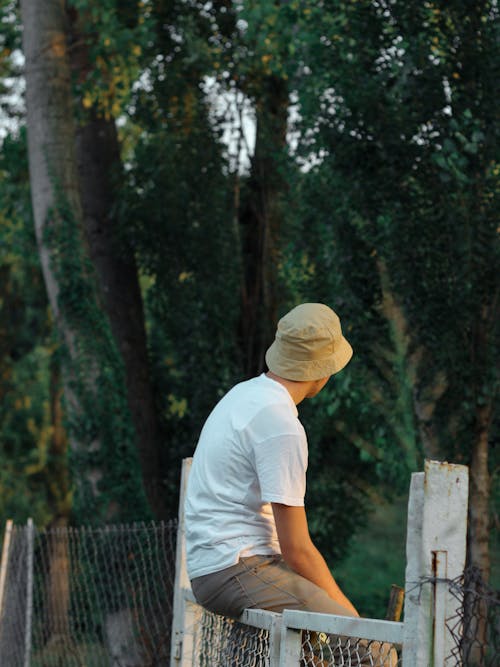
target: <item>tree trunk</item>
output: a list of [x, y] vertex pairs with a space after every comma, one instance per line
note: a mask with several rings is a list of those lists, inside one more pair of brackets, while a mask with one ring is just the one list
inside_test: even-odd
[[288, 88], [285, 80], [275, 76], [268, 76], [263, 80], [261, 97], [257, 102], [257, 120], [256, 141], [249, 182], [248, 202], [242, 208], [241, 214], [243, 271], [242, 302], [240, 329], [241, 347], [245, 374], [249, 377], [263, 372], [265, 351], [272, 341], [278, 316], [278, 306], [280, 302], [278, 271], [283, 213], [283, 199], [286, 193], [286, 184], [282, 175], [282, 162], [285, 154], [288, 105]]
[[491, 480], [488, 468], [488, 457], [489, 437], [492, 413], [492, 402], [478, 408], [476, 420], [476, 439], [472, 446], [472, 453], [470, 467], [469, 510], [467, 553], [468, 566], [465, 580], [466, 588], [464, 603], [465, 614], [464, 627], [464, 639], [462, 644], [463, 658], [471, 665], [483, 665], [488, 645], [488, 602], [485, 596], [485, 590], [490, 574], [489, 535], [489, 505]]
[[[143, 305], [134, 253], [123, 233], [120, 237], [116, 212], [116, 189], [122, 170], [119, 142], [114, 118], [102, 118], [94, 108], [87, 112], [82, 105], [81, 112], [87, 120], [76, 128], [76, 149], [85, 234], [92, 262], [97, 273], [103, 307], [109, 319], [113, 335], [125, 366], [127, 398], [135, 430], [144, 486], [151, 507], [157, 518], [167, 519], [161, 470], [159, 427], [150, 375]], [[78, 15], [73, 11], [70, 16], [72, 36], [72, 47], [70, 51], [70, 65], [77, 78], [83, 80], [91, 67], [87, 44], [78, 29]]]
[[[26, 94], [29, 162], [31, 193], [37, 243], [44, 280], [51, 309], [58, 329], [71, 355], [75, 354], [75, 332], [61, 314], [58, 299], [60, 289], [52, 261], [52, 252], [46, 238], [47, 230], [53, 229], [57, 223], [56, 185], [63, 192], [75, 223], [81, 224], [82, 214], [77, 177], [74, 144], [74, 129], [70, 90], [70, 74], [66, 54], [66, 40], [63, 5], [62, 0], [45, 0], [35, 3], [30, 0], [21, 0], [21, 11], [23, 26], [23, 47], [26, 60]], [[78, 402], [67, 378], [65, 378], [65, 389], [66, 399], [71, 409], [78, 410]], [[77, 448], [81, 443], [73, 442]]]
[[57, 358], [53, 354], [50, 364], [50, 383], [49, 387], [50, 397], [50, 410], [52, 433], [50, 444], [50, 459], [47, 470], [47, 483], [49, 502], [56, 523], [61, 520], [65, 520], [67, 526], [71, 510], [71, 485], [68, 462], [68, 437], [63, 421], [62, 388], [60, 368]]
[[46, 615], [49, 643], [59, 643], [66, 644], [71, 643], [71, 634], [69, 622], [70, 592], [70, 565], [68, 535], [67, 531], [68, 523], [67, 517], [62, 517], [52, 522], [48, 536], [47, 550], [48, 560], [48, 571], [46, 585], [47, 606]]
[[[65, 349], [65, 358], [62, 369], [66, 414], [71, 425], [69, 432], [70, 450], [77, 463], [76, 487], [79, 511], [90, 521], [116, 519], [129, 504], [130, 493], [135, 494], [134, 515], [143, 517], [146, 511], [142, 486], [137, 478], [132, 436], [127, 409], [119, 357], [111, 339], [107, 318], [100, 308], [96, 284], [83, 231], [83, 216], [79, 187], [75, 146], [75, 134], [67, 44], [66, 16], [62, 0], [23, 0], [20, 5], [23, 24], [23, 45], [26, 61], [26, 98], [31, 195], [39, 256], [52, 314]], [[116, 472], [117, 454], [124, 468]], [[100, 479], [105, 481], [107, 492], [101, 493]]]
[[74, 128], [70, 92], [70, 74], [66, 54], [66, 40], [63, 4], [62, 0], [43, 0], [35, 3], [30, 0], [21, 0], [21, 12], [23, 24], [23, 48], [26, 60], [26, 94], [30, 183], [36, 235], [42, 269], [50, 305], [58, 326], [62, 328], [66, 343], [73, 349], [73, 332], [65, 327], [60, 316], [58, 301], [58, 283], [51, 264], [50, 250], [44, 236], [46, 228], [54, 224], [55, 197], [54, 182], [64, 192], [75, 220], [81, 222], [82, 214], [77, 179], [74, 145]]
[[97, 272], [102, 293], [104, 306], [110, 321], [112, 331], [125, 366], [128, 402], [135, 429], [144, 485], [151, 507], [158, 518], [166, 518], [165, 500], [162, 482], [159, 442], [159, 430], [153, 392], [150, 379], [143, 306], [134, 254], [127, 242], [118, 238], [113, 212], [115, 203], [113, 193], [112, 175], [118, 173], [121, 167], [117, 134], [114, 121], [93, 117], [77, 131], [77, 145], [78, 163], [81, 182], [85, 229], [92, 260]]
[[490, 571], [489, 542], [489, 504], [491, 481], [488, 466], [488, 445], [492, 411], [492, 406], [491, 402], [486, 405], [479, 407], [477, 411], [476, 426], [476, 440], [473, 444], [470, 471], [469, 518], [469, 551], [468, 556], [469, 564], [474, 566], [481, 570], [484, 580], [488, 582]]

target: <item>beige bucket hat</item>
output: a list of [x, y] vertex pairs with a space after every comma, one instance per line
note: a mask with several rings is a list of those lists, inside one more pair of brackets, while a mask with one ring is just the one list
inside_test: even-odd
[[275, 339], [267, 351], [265, 357], [269, 370], [285, 379], [300, 381], [318, 380], [341, 371], [351, 359], [353, 352], [351, 345], [343, 336], [339, 317], [330, 307], [320, 303], [304, 303], [294, 308], [279, 320]]

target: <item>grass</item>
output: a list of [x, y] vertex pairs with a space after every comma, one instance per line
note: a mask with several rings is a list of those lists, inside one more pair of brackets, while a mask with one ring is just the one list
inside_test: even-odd
[[406, 535], [407, 497], [404, 496], [392, 503], [377, 506], [371, 516], [367, 527], [354, 538], [347, 558], [332, 571], [345, 593], [352, 601], [363, 617], [385, 618], [392, 583], [404, 588]]

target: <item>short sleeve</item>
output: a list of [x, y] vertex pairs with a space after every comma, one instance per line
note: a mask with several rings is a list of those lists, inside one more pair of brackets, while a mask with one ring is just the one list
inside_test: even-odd
[[257, 474], [261, 490], [261, 496], [262, 502], [275, 502], [293, 506], [303, 506], [306, 487], [307, 453], [307, 442], [304, 434], [298, 429], [297, 433], [283, 434], [258, 442], [254, 446], [255, 462]]

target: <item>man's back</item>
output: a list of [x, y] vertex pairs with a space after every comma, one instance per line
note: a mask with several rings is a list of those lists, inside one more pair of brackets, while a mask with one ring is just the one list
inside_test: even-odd
[[278, 502], [293, 505], [303, 505], [307, 459], [307, 443], [304, 431], [298, 419], [296, 407], [287, 390], [281, 385], [263, 374], [257, 378], [238, 384], [218, 403], [205, 423], [195, 454], [189, 480], [186, 501], [186, 537], [188, 570], [191, 578], [211, 573], [235, 564], [239, 558], [256, 554], [280, 554], [280, 549], [270, 502]]

